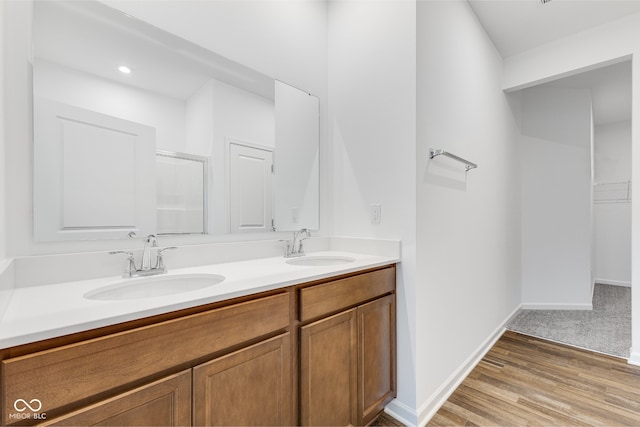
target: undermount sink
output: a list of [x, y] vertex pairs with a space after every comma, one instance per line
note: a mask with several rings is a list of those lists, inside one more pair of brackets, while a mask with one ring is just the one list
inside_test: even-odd
[[126, 279], [88, 292], [83, 295], [86, 299], [109, 301], [118, 301], [163, 296], [188, 292], [204, 288], [218, 284], [225, 280], [224, 276], [212, 274], [186, 274], [184, 275], [168, 275]]
[[355, 261], [355, 259], [353, 258], [342, 256], [303, 256], [305, 257], [296, 258], [287, 260], [286, 263], [291, 265], [306, 266], [325, 266], [338, 265], [348, 263]]

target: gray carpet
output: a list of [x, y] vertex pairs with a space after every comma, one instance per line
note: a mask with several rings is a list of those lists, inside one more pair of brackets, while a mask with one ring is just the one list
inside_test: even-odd
[[628, 358], [631, 345], [631, 288], [625, 287], [597, 284], [594, 289], [593, 310], [519, 310], [507, 324], [507, 329], [524, 334], [547, 339], [619, 357]]

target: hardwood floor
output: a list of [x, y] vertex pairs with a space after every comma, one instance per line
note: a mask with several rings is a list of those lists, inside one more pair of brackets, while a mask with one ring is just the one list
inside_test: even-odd
[[368, 427], [405, 427], [405, 425], [389, 415], [384, 412], [378, 416]]
[[430, 421], [429, 426], [473, 425], [488, 426], [561, 425], [640, 426], [640, 367], [628, 365], [626, 360], [587, 351], [507, 331], [498, 341]]

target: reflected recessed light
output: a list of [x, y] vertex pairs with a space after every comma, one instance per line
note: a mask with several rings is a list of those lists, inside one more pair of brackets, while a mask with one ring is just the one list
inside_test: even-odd
[[129, 74], [131, 73], [131, 69], [129, 67], [122, 65], [123, 66], [119, 66], [118, 69], [119, 71], [125, 74]]

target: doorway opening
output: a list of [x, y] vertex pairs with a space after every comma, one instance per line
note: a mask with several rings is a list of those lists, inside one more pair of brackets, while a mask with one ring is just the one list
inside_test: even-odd
[[631, 344], [631, 170], [631, 61], [629, 60], [543, 84], [520, 91], [522, 107], [521, 128], [523, 305], [525, 309], [510, 321], [510, 328], [535, 335], [627, 358]]

